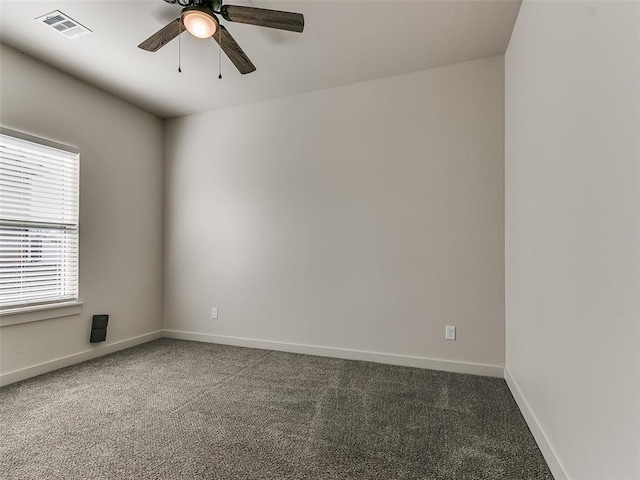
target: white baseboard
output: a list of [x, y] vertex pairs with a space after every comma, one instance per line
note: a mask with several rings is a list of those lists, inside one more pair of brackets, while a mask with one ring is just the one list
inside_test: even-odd
[[504, 373], [504, 366], [480, 364], [402, 355], [310, 345], [236, 337], [171, 330], [163, 330], [163, 336], [169, 338], [230, 345], [295, 353], [323, 356], [346, 359], [414, 367], [452, 372], [497, 377], [502, 378]]
[[519, 408], [551, 471], [555, 480], [568, 480], [568, 476], [546, 436], [537, 419], [528, 404], [517, 384], [506, 367], [504, 368], [504, 378]]
[[154, 340], [158, 339], [162, 337], [162, 331], [157, 331], [147, 334], [101, 346], [64, 357], [0, 375], [0, 386], [4, 386], [16, 382], [85, 361]]

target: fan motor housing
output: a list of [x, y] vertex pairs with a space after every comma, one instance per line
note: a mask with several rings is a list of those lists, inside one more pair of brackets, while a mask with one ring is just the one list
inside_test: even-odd
[[176, 4], [184, 7], [188, 7], [199, 6], [209, 8], [214, 11], [219, 11], [222, 5], [222, 0], [163, 0], [167, 3], [172, 4]]

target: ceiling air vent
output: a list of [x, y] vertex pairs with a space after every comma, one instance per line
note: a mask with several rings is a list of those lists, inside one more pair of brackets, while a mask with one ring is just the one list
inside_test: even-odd
[[56, 10], [40, 17], [36, 18], [36, 20], [54, 29], [68, 38], [74, 39], [93, 32], [57, 9]]

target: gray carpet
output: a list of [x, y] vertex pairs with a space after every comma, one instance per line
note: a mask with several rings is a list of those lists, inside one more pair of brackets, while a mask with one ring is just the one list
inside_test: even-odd
[[201, 343], [164, 339], [1, 388], [0, 393], [0, 478], [5, 479], [220, 479], [229, 480], [252, 479], [410, 479], [433, 480], [474, 479], [553, 479], [504, 381], [500, 379], [378, 364]]

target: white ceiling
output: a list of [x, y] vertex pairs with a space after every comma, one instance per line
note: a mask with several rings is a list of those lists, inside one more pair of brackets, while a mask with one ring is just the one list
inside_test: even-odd
[[[167, 118], [332, 87], [464, 61], [498, 55], [505, 52], [521, 0], [446, 0], [442, 1], [372, 0], [309, 1], [305, 0], [230, 0], [228, 3], [304, 13], [306, 30], [300, 34], [222, 21], [258, 69], [255, 73], [240, 75], [225, 56], [222, 61], [223, 80], [218, 79], [218, 47], [214, 41], [197, 39], [186, 33], [181, 36], [182, 73], [178, 73], [178, 38], [154, 54], [136, 48], [139, 43], [180, 14], [180, 7], [160, 0], [48, 0], [44, 1], [0, 0], [0, 41], [129, 101], [163, 118]], [[71, 40], [33, 19], [57, 9], [91, 29], [94, 33]]]

